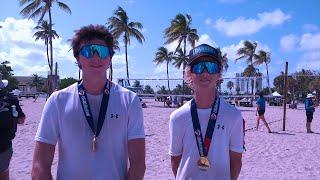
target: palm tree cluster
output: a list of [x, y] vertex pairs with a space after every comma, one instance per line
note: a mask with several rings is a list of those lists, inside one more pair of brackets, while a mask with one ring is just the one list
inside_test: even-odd
[[[52, 77], [53, 73], [53, 50], [52, 39], [59, 38], [57, 32], [53, 30], [52, 25], [53, 27], [52, 18], [52, 6], [53, 4], [57, 4], [60, 9], [70, 14], [71, 14], [71, 11], [67, 4], [57, 0], [19, 0], [21, 6], [24, 6], [20, 13], [22, 16], [30, 18], [28, 19], [33, 19], [39, 17], [38, 22], [38, 26], [34, 28], [39, 31], [34, 34], [34, 36], [36, 40], [40, 39], [44, 41], [47, 48], [47, 53], [48, 65], [50, 69], [50, 74]], [[51, 81], [47, 84], [49, 84], [49, 94], [51, 94], [56, 87], [53, 87], [53, 81]], [[44, 19], [46, 15], [48, 15], [49, 23], [45, 20]], [[50, 55], [50, 62], [49, 59], [49, 53]], [[49, 48], [50, 46], [50, 51], [48, 51]]]
[[[252, 77], [261, 75], [261, 74], [257, 72], [255, 67], [260, 66], [258, 65], [264, 64], [266, 65], [267, 77], [267, 81], [268, 85], [269, 93], [271, 93], [269, 78], [268, 64], [271, 62], [271, 54], [272, 53], [261, 50], [257, 53], [256, 54], [256, 49], [258, 45], [257, 42], [245, 41], [243, 43], [243, 47], [239, 48], [237, 52], [238, 58], [235, 60], [237, 61], [241, 59], [245, 59], [247, 61], [248, 67], [244, 70], [245, 71], [241, 74], [246, 77]], [[253, 94], [253, 87], [254, 85], [253, 80], [251, 83], [252, 87], [251, 90]]]
[[114, 12], [114, 15], [107, 20], [108, 28], [113, 35], [113, 36], [117, 41], [120, 37], [124, 38], [122, 39], [123, 41], [125, 46], [126, 66], [127, 79], [129, 79], [128, 57], [128, 45], [130, 45], [131, 39], [131, 37], [134, 37], [138, 42], [142, 44], [145, 40], [143, 35], [141, 31], [142, 31], [143, 27], [142, 23], [133, 21], [130, 22], [128, 16], [126, 12], [123, 8], [119, 6]]

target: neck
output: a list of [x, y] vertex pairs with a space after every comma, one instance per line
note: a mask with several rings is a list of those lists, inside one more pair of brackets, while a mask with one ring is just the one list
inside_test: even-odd
[[198, 91], [195, 91], [195, 101], [197, 105], [197, 108], [204, 109], [210, 108], [212, 105], [215, 99], [215, 95], [216, 91], [214, 87], [213, 91], [212, 89], [207, 89], [200, 91], [202, 92]]
[[107, 79], [106, 77], [97, 77], [93, 78], [91, 77], [83, 76], [83, 83], [84, 87], [88, 93], [95, 95], [99, 95], [99, 94], [103, 93], [104, 89], [105, 83]]

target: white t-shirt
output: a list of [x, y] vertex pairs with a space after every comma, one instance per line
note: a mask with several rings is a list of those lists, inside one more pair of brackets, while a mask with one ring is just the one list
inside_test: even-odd
[[[139, 97], [134, 93], [118, 85], [113, 84], [111, 89], [108, 107], [103, 126], [97, 140], [97, 148], [96, 152], [92, 152], [93, 133], [86, 120], [79, 97], [76, 83], [64, 89], [53, 93], [48, 100], [44, 108], [36, 136], [34, 140], [54, 145], [58, 142], [59, 151], [57, 179], [84, 179], [88, 180], [92, 179], [96, 180], [105, 179], [125, 179], [128, 167], [128, 159], [127, 146], [128, 140], [139, 138], [145, 138], [143, 122], [143, 113]], [[93, 115], [96, 125], [99, 112], [102, 95], [94, 96], [89, 94], [88, 99]]]
[[[169, 155], [174, 156], [182, 156], [178, 169], [176, 179], [191, 179], [195, 180], [210, 179], [228, 180], [231, 179], [230, 170], [230, 162], [229, 151], [243, 153], [243, 123], [242, 116], [239, 110], [229, 104], [222, 98], [220, 98], [220, 106], [216, 123], [208, 155], [211, 167], [206, 171], [200, 170], [197, 163], [200, 157], [195, 137], [190, 108], [192, 102], [190, 101], [172, 113], [170, 117], [169, 129], [170, 135], [170, 140]], [[204, 139], [211, 110], [211, 109], [197, 109], [202, 135]]]

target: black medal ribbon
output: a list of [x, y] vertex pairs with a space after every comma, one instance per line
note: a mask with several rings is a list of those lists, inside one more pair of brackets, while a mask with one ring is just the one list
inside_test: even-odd
[[96, 137], [98, 137], [102, 128], [105, 118], [105, 113], [106, 115], [109, 99], [109, 95], [111, 83], [108, 81], [106, 81], [104, 89], [103, 96], [101, 103], [98, 120], [97, 128], [96, 132], [95, 130], [93, 118], [92, 114], [86, 93], [86, 91], [83, 85], [83, 83], [82, 81], [78, 83], [78, 91], [80, 100], [84, 114], [89, 125], [91, 129], [95, 136]]
[[216, 96], [216, 97], [211, 109], [211, 111], [205, 136], [205, 141], [203, 140], [203, 136], [201, 130], [201, 128], [197, 111], [197, 107], [196, 104], [195, 99], [192, 99], [191, 104], [191, 113], [194, 131], [195, 136], [200, 157], [206, 157], [208, 154], [211, 142], [211, 141], [215, 127], [216, 122], [219, 110], [220, 104], [220, 98]]

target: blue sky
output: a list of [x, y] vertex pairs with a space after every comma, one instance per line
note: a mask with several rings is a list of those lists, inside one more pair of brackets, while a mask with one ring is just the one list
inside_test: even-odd
[[[197, 29], [200, 37], [199, 43], [205, 43], [221, 47], [224, 52], [228, 54], [230, 69], [222, 76], [227, 77], [234, 77], [236, 72], [242, 72], [246, 66], [245, 61], [234, 62], [236, 50], [241, 46], [244, 39], [258, 42], [258, 48], [271, 52], [272, 56], [270, 67], [271, 79], [284, 70], [285, 61], [289, 61], [289, 72], [294, 72], [303, 68], [320, 71], [320, 19], [317, 10], [320, 6], [320, 1], [314, 0], [305, 1], [295, 0], [288, 0], [278, 1], [274, 0], [262, 1], [236, 0], [190, 0], [186, 1], [180, 0], [164, 0], [160, 1], [142, 0], [93, 0], [89, 1], [69, 0], [60, 0], [69, 5], [72, 11], [71, 15], [53, 7], [53, 16], [54, 28], [60, 36], [59, 40], [54, 41], [55, 52], [54, 57], [59, 64], [59, 73], [61, 77], [73, 77], [77, 78], [78, 70], [71, 52], [68, 39], [72, 38], [74, 31], [82, 26], [90, 24], [105, 24], [118, 5], [126, 10], [131, 21], [139, 21], [144, 25], [143, 33], [146, 40], [142, 45], [133, 40], [128, 50], [130, 78], [165, 78], [165, 65], [156, 66], [152, 61], [157, 48], [163, 45], [164, 39], [163, 30], [170, 25], [170, 21], [179, 13], [190, 14], [193, 19], [192, 27]], [[40, 41], [36, 42], [31, 38], [37, 21], [24, 19], [19, 13], [22, 8], [16, 0], [0, 0], [1, 7], [0, 16], [0, 23], [3, 27], [0, 31], [0, 60], [10, 60], [13, 67], [15, 75], [30, 75], [35, 73], [45, 76], [48, 71], [44, 43]], [[113, 60], [115, 67], [115, 78], [125, 77], [125, 58], [123, 44], [120, 44], [121, 51], [117, 52]], [[170, 78], [182, 78], [182, 72], [172, 66], [170, 72]], [[259, 66], [260, 72], [265, 73], [265, 66]], [[176, 44], [166, 45], [169, 49], [173, 50]]]

